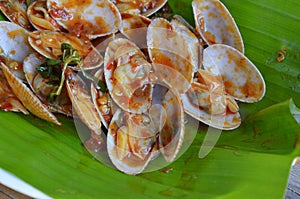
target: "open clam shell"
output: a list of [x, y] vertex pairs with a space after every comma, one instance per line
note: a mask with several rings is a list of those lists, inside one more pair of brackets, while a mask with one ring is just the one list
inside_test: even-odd
[[163, 96], [161, 103], [157, 103], [162, 106], [161, 107], [158, 112], [165, 112], [165, 119], [161, 119], [160, 124], [160, 129], [158, 134], [159, 144], [159, 148], [163, 156], [167, 162], [173, 162], [176, 157], [181, 147], [184, 137], [184, 128], [185, 130], [184, 121], [184, 114], [183, 105], [178, 95], [174, 90], [168, 90]]
[[[116, 112], [117, 106], [113, 101], [111, 97], [108, 92], [105, 93], [98, 89], [97, 90], [97, 85], [94, 84], [96, 83], [92, 83], [91, 86], [91, 90], [92, 100], [100, 116], [100, 118], [104, 126], [108, 129], [108, 127], [115, 112]], [[104, 70], [105, 69], [101, 68], [94, 74], [95, 78], [100, 80], [101, 81], [105, 82], [104, 75]]]
[[0, 29], [1, 35], [0, 40], [1, 46], [1, 54], [9, 58], [19, 62], [23, 62], [24, 58], [29, 54], [34, 52], [34, 50], [33, 50], [28, 42], [28, 31], [16, 24], [10, 22], [4, 21], [0, 21]]
[[[193, 78], [193, 74], [194, 68], [193, 63], [191, 60], [191, 54], [195, 53], [190, 51], [192, 48], [189, 47], [189, 37], [187, 37], [183, 34], [176, 30], [174, 26], [166, 20], [162, 18], [155, 18], [150, 24], [148, 28], [147, 37], [147, 43], [149, 55], [151, 60], [156, 66], [160, 65], [164, 65], [168, 68], [173, 69], [182, 75], [187, 83], [183, 83], [180, 87], [173, 86], [169, 79], [164, 79], [164, 81], [179, 92], [184, 93], [188, 89]], [[155, 67], [154, 70], [158, 70]]]
[[42, 103], [32, 92], [22, 81], [13, 75], [13, 74], [5, 64], [1, 63], [1, 68], [12, 90], [25, 107], [33, 114], [40, 118], [58, 125], [62, 125], [61, 124], [54, 115], [50, 112], [48, 110]]
[[4, 111], [8, 111], [21, 112], [25, 114], [29, 114], [29, 113], [16, 96], [13, 92], [6, 79], [1, 69], [0, 71], [0, 109]]
[[152, 21], [148, 18], [141, 15], [136, 15], [127, 13], [122, 13], [121, 15], [122, 17], [122, 21], [120, 29], [120, 32], [142, 49], [147, 47], [146, 37], [147, 33], [147, 28], [151, 22]]
[[124, 110], [134, 113], [143, 113], [150, 107], [151, 101], [152, 86], [151, 85], [148, 76], [152, 67], [150, 63], [148, 63], [144, 55], [136, 45], [128, 40], [119, 38], [110, 42], [105, 54], [104, 63], [104, 71], [107, 87], [112, 97], [116, 104]]
[[125, 13], [136, 14], [134, 15], [140, 14], [145, 16], [149, 16], [156, 12], [161, 8], [167, 3], [167, 0], [149, 0], [137, 1], [119, 0], [113, 0], [112, 2], [117, 6], [121, 13]]
[[[240, 126], [241, 122], [241, 117], [238, 111], [232, 112], [227, 109], [225, 113], [217, 114], [212, 114], [207, 111], [207, 107], [204, 107], [203, 104], [209, 106], [210, 106], [209, 97], [211, 97], [208, 90], [207, 86], [193, 81], [191, 88], [185, 93], [181, 95], [182, 102], [183, 102], [185, 112], [203, 123], [218, 129], [225, 130], [231, 130], [236, 128]], [[213, 104], [216, 108], [214, 109], [221, 109], [216, 106], [223, 106], [221, 102], [217, 99], [224, 101], [219, 97], [223, 96], [214, 96], [216, 97], [213, 101], [218, 104]]]
[[[44, 56], [48, 58], [55, 59], [59, 59], [62, 54], [61, 48], [62, 44], [67, 43], [71, 45], [74, 49], [78, 50], [78, 54], [83, 57], [83, 69], [94, 69], [101, 66], [103, 62], [103, 57], [94, 47], [91, 42], [80, 39], [70, 34], [66, 33], [51, 31], [35, 31], [30, 33], [28, 39], [31, 46], [38, 52]], [[80, 70], [80, 68], [73, 68], [76, 70]]]
[[200, 64], [199, 65], [199, 61], [201, 56], [201, 51], [202, 53], [200, 45], [199, 40], [195, 34], [190, 30], [188, 26], [190, 26], [183, 18], [177, 15], [176, 15], [172, 18], [171, 23], [179, 34], [183, 36], [188, 44], [189, 51], [190, 55], [190, 57], [187, 57], [188, 61], [194, 66], [194, 72], [196, 72], [197, 71]]
[[80, 76], [68, 68], [66, 71], [66, 86], [68, 93], [70, 99], [72, 103], [72, 105], [77, 114], [82, 121], [89, 129], [97, 134], [101, 135], [101, 121], [97, 111], [95, 107], [87, 90], [87, 88], [84, 82], [80, 77]]
[[1, 34], [0, 41], [0, 61], [4, 62], [14, 74], [15, 75], [19, 78], [23, 80], [25, 80], [22, 63], [25, 57], [29, 54], [34, 52], [34, 51], [29, 44], [27, 39], [28, 35], [28, 31], [16, 24], [10, 22], [4, 21], [0, 21], [0, 30]]
[[220, 75], [223, 81], [225, 88], [226, 93], [232, 96], [236, 99], [243, 102], [251, 103], [256, 102], [262, 99], [265, 94], [266, 88], [264, 80], [261, 74], [254, 64], [246, 57], [241, 52], [237, 50], [232, 47], [222, 44], [215, 44], [217, 45], [212, 45], [205, 49], [203, 53], [203, 65], [204, 69], [212, 73], [213, 75], [218, 76]]
[[107, 0], [74, 1], [50, 0], [47, 0], [48, 11], [53, 18], [63, 27], [71, 33], [76, 35], [77, 37], [86, 36], [91, 39], [101, 36], [108, 35], [117, 32], [120, 24], [121, 18], [120, 14], [117, 8], [111, 1]]
[[38, 0], [40, 1], [35, 1], [33, 2], [28, 6], [27, 13], [28, 18], [33, 27], [38, 30], [44, 30], [59, 31], [62, 29], [57, 23], [49, 14], [46, 4], [46, 0]]
[[19, 25], [24, 28], [31, 31], [32, 27], [28, 19], [26, 11], [27, 9], [27, 5], [25, 1], [15, 0], [3, 0], [1, 1], [0, 2], [0, 9], [5, 16], [12, 22]]
[[237, 26], [233, 18], [230, 13], [224, 5], [218, 0], [193, 0], [192, 5], [195, 20], [196, 28], [198, 32], [201, 36], [204, 41], [209, 45], [216, 44], [225, 44], [229, 45], [243, 53], [244, 53], [244, 46], [242, 38]]
[[151, 152], [153, 148], [155, 141], [155, 136], [144, 123], [144, 119], [143, 118], [148, 116], [144, 115], [133, 114], [126, 112], [122, 112], [119, 108], [115, 113], [109, 126], [109, 130], [107, 136], [107, 148], [108, 154], [113, 164], [121, 171], [128, 174], [135, 175], [142, 172], [151, 160]]
[[37, 53], [35, 53], [28, 55], [24, 60], [23, 64], [23, 68], [27, 82], [28, 83], [32, 90], [39, 98], [51, 111], [67, 115], [68, 116], [72, 116], [72, 105], [67, 93], [66, 89], [64, 86], [60, 94], [55, 100], [55, 101], [51, 103], [47, 101], [47, 97], [50, 93], [54, 87], [53, 85], [47, 83], [48, 79], [43, 78], [38, 72], [36, 69], [39, 65], [43, 64], [45, 60], [45, 58]]

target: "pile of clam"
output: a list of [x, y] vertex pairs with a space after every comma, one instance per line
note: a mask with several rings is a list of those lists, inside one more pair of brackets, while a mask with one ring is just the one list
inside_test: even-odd
[[[228, 130], [237, 128], [242, 123], [237, 101], [251, 103], [261, 100], [265, 92], [265, 83], [260, 73], [253, 63], [245, 57], [243, 41], [234, 20], [223, 4], [217, 0], [193, 0], [192, 5], [196, 27], [192, 27], [182, 18], [176, 15], [168, 20], [155, 13], [167, 4], [166, 0], [149, 1], [99, 0], [76, 1], [72, 0], [34, 0], [28, 1], [9, 0], [0, 2], [0, 9], [11, 22], [1, 21], [0, 54], [1, 69], [0, 74], [0, 108], [5, 111], [21, 112], [25, 114], [31, 113], [40, 118], [61, 125], [55, 114], [74, 116], [72, 109], [90, 131], [90, 137], [84, 145], [91, 150], [105, 148], [112, 164], [122, 172], [133, 175], [143, 172], [149, 163], [161, 155], [168, 162], [175, 161], [185, 136], [185, 113], [202, 122], [217, 129]], [[107, 135], [103, 137], [106, 128]]]

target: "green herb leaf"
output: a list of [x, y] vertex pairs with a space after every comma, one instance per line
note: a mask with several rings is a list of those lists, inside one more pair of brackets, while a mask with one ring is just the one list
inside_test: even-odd
[[96, 89], [97, 89], [104, 93], [108, 92], [108, 90], [105, 82], [100, 80], [98, 80]]

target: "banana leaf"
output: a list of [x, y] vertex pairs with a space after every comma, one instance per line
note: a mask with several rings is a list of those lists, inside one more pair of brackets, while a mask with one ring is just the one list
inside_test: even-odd
[[[261, 102], [253, 104], [240, 104], [243, 121], [241, 127], [236, 130], [223, 132], [212, 152], [202, 159], [198, 159], [198, 153], [208, 127], [204, 125], [200, 125], [199, 129], [188, 129], [192, 131], [198, 131], [196, 138], [189, 149], [177, 160], [162, 170], [141, 174], [137, 176], [128, 176], [104, 165], [93, 158], [84, 148], [76, 132], [73, 120], [62, 117], [58, 117], [63, 124], [59, 127], [33, 117], [15, 113], [0, 112], [0, 167], [10, 172], [54, 198], [182, 198], [216, 198], [221, 199], [244, 198], [282, 198], [285, 192], [289, 170], [293, 159], [300, 154], [300, 126], [291, 113], [290, 107], [300, 106], [300, 34], [300, 3], [296, 0], [222, 0], [239, 26], [245, 44], [246, 56], [258, 67], [265, 79], [267, 87], [267, 92], [265, 97]], [[190, 4], [192, 0], [168, 0], [174, 12], [180, 14], [193, 24], [193, 17]], [[277, 61], [278, 51], [285, 51], [285, 59], [281, 62]]]

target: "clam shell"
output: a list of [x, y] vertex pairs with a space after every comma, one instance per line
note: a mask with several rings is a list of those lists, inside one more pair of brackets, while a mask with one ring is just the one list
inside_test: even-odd
[[239, 112], [233, 113], [227, 110], [225, 114], [221, 114], [215, 115], [209, 113], [201, 107], [198, 101], [198, 100], [201, 95], [205, 95], [208, 91], [207, 87], [200, 84], [196, 82], [193, 82], [191, 88], [185, 93], [181, 95], [182, 103], [183, 101], [184, 110], [185, 112], [193, 117], [198, 120], [208, 125], [218, 129], [225, 130], [231, 130], [239, 127], [241, 123], [241, 118]]
[[47, 101], [47, 97], [50, 93], [54, 86], [50, 84], [47, 84], [48, 79], [44, 79], [36, 70], [37, 66], [41, 65], [45, 60], [45, 58], [37, 53], [34, 53], [29, 55], [24, 59], [23, 66], [23, 68], [27, 82], [31, 88], [32, 90], [39, 98], [51, 111], [63, 114], [68, 116], [72, 116], [72, 105], [70, 100], [67, 94], [66, 88], [64, 86], [60, 94], [52, 104]]
[[122, 18], [122, 21], [120, 29], [120, 32], [142, 49], [148, 48], [147, 47], [147, 43], [146, 38], [147, 32], [147, 28], [151, 22], [151, 20], [141, 15], [136, 15], [127, 13], [123, 13], [121, 14]]
[[134, 114], [125, 113], [118, 109], [115, 113], [109, 126], [109, 130], [107, 136], [107, 151], [110, 159], [117, 169], [127, 174], [135, 175], [141, 173], [145, 168], [151, 160], [151, 151], [153, 147], [155, 139], [155, 136], [148, 133], [141, 136], [141, 133], [145, 131], [145, 126], [142, 124], [135, 124], [135, 126], [130, 125], [131, 121], [132, 123], [131, 117], [138, 116]]
[[138, 1], [134, 1], [124, 0], [118, 1], [114, 0], [113, 2], [114, 2], [120, 11], [121, 13], [125, 13], [136, 14], [134, 15], [140, 14], [145, 16], [149, 16], [155, 13], [167, 3], [167, 0], [152, 0]]
[[[93, 69], [97, 68], [101, 66], [103, 62], [103, 58], [101, 54], [95, 49], [91, 42], [80, 39], [70, 34], [66, 33], [51, 31], [35, 31], [30, 33], [28, 39], [31, 46], [38, 52], [44, 56], [48, 58], [55, 59], [59, 59], [62, 54], [61, 47], [62, 43], [67, 43], [71, 45], [74, 49], [78, 50], [78, 54], [83, 57], [83, 69]], [[75, 66], [74, 70], [79, 70], [81, 69]]]
[[201, 36], [204, 41], [209, 45], [216, 44], [225, 44], [229, 45], [243, 53], [244, 53], [244, 46], [242, 38], [238, 28], [233, 18], [230, 13], [224, 5], [218, 0], [193, 0], [192, 5], [195, 20], [196, 28], [198, 32]]
[[80, 76], [75, 73], [71, 70], [67, 69], [66, 74], [66, 86], [70, 100], [71, 100], [73, 107], [79, 117], [86, 126], [91, 130], [97, 134], [101, 135], [101, 121], [98, 114], [96, 109], [87, 90], [85, 83], [80, 77]]
[[6, 79], [1, 69], [0, 72], [0, 109], [4, 111], [8, 111], [21, 112], [25, 114], [29, 114], [29, 113], [16, 96], [13, 92]]
[[[148, 50], [151, 61], [155, 64], [164, 65], [168, 68], [173, 69], [182, 75], [183, 81], [182, 85], [178, 87], [172, 85], [172, 82], [169, 82], [168, 75], [164, 81], [172, 88], [182, 93], [189, 89], [191, 81], [192, 83], [194, 67], [191, 61], [191, 54], [195, 53], [192, 52], [188, 42], [189, 38], [177, 31], [173, 25], [166, 20], [162, 18], [155, 18], [150, 24], [148, 28], [147, 36], [147, 40]], [[154, 71], [155, 70], [159, 69], [154, 67]], [[156, 73], [159, 74], [159, 72]]]
[[134, 113], [143, 113], [149, 108], [151, 103], [151, 99], [152, 87], [148, 78], [151, 68], [151, 64], [147, 62], [145, 56], [135, 44], [126, 39], [119, 38], [110, 42], [105, 54], [104, 63], [104, 71], [106, 83], [111, 96], [117, 105], [126, 111]]
[[28, 42], [28, 31], [16, 24], [10, 22], [4, 21], [0, 21], [0, 29], [1, 35], [0, 39], [1, 49], [0, 53], [12, 59], [21, 62], [23, 62], [24, 58], [29, 54], [34, 52], [34, 50], [33, 50]]
[[187, 57], [188, 61], [194, 66], [194, 72], [198, 71], [199, 66], [200, 64], [199, 62], [201, 55], [200, 53], [202, 53], [199, 41], [197, 37], [187, 26], [190, 26], [183, 18], [178, 16], [179, 15], [176, 15], [172, 18], [171, 23], [177, 32], [185, 38], [188, 45], [190, 56], [191, 57]]
[[117, 8], [113, 3], [108, 0], [100, 0], [78, 1], [73, 1], [51, 0], [47, 0], [48, 11], [50, 14], [57, 22], [59, 24], [71, 33], [76, 35], [77, 37], [86, 36], [91, 39], [102, 36], [108, 35], [117, 32], [120, 24], [121, 18], [120, 14]]
[[243, 102], [252, 103], [256, 102], [262, 99], [265, 94], [266, 88], [264, 80], [261, 74], [254, 64], [244, 55], [240, 52], [232, 47], [226, 45], [220, 44], [215, 44], [217, 45], [212, 45], [205, 49], [203, 53], [203, 65], [204, 69], [210, 72], [216, 76], [221, 76], [224, 84], [226, 93], [232, 96], [236, 99]]
[[[113, 101], [109, 93], [104, 93], [99, 90], [97, 90], [97, 85], [96, 87], [95, 83], [91, 83], [91, 92], [92, 100], [96, 108], [102, 122], [104, 126], [108, 129], [108, 127], [115, 112], [117, 108], [117, 106]], [[104, 69], [102, 68], [100, 68], [95, 74], [94, 76], [101, 81], [105, 82], [104, 75]]]
[[38, 0], [40, 1], [35, 1], [33, 2], [28, 6], [27, 13], [28, 18], [33, 27], [38, 30], [45, 30], [58, 31], [62, 30], [62, 29], [50, 15], [49, 15], [46, 4], [46, 0]]
[[25, 80], [22, 63], [26, 56], [35, 51], [31, 48], [31, 47], [28, 42], [28, 31], [16, 24], [10, 22], [4, 21], [0, 21], [0, 30], [1, 34], [0, 41], [0, 60], [6, 65], [7, 65], [13, 74], [19, 78], [23, 81]]
[[184, 125], [184, 114], [183, 105], [177, 93], [169, 89], [164, 96], [162, 100], [162, 105], [161, 103], [162, 108], [165, 112], [166, 116], [165, 121], [162, 125], [161, 129], [159, 132], [159, 147], [162, 154], [166, 161], [170, 162], [174, 161], [181, 147], [184, 137], [185, 126]]
[[5, 16], [12, 22], [19, 25], [24, 28], [31, 31], [32, 27], [28, 19], [26, 12], [27, 8], [27, 4], [23, 1], [15, 0], [6, 0], [4, 1], [0, 1], [0, 9]]
[[1, 68], [12, 90], [25, 107], [33, 114], [38, 117], [47, 121], [54, 123], [58, 125], [62, 125], [61, 124], [53, 114], [48, 111], [48, 110], [41, 102], [32, 92], [26, 85], [22, 83], [22, 81], [13, 75], [5, 64], [1, 63]]

